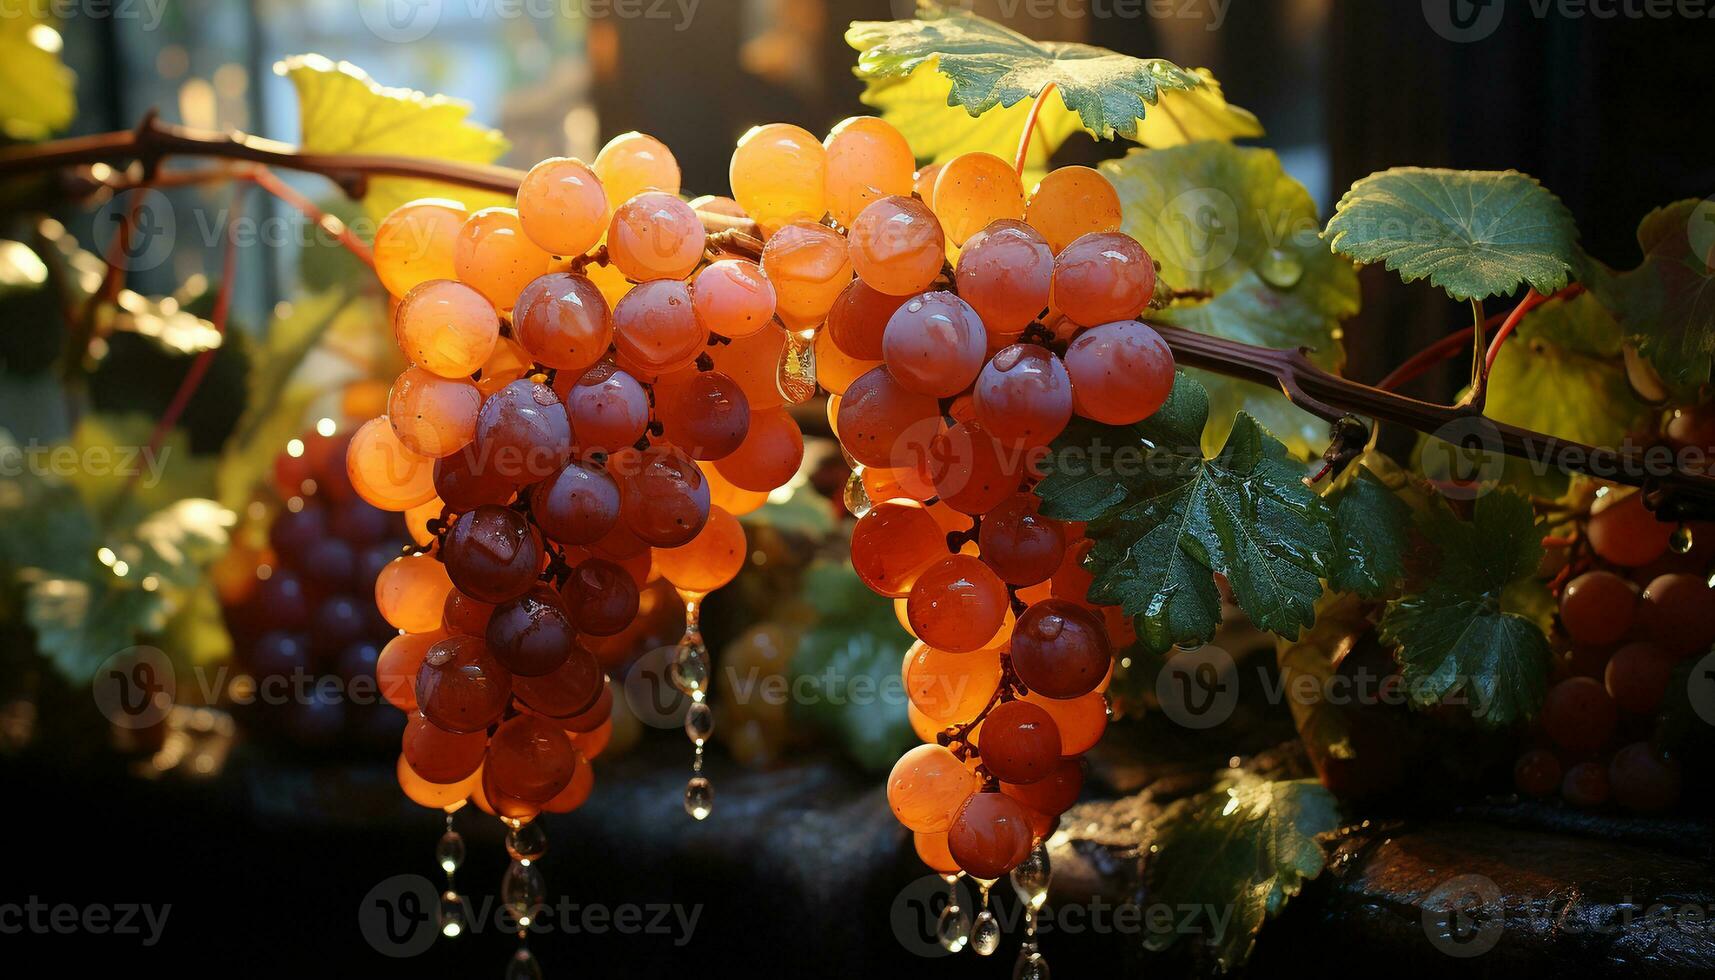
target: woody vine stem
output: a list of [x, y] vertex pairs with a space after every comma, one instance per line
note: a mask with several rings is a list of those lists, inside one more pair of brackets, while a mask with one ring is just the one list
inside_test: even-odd
[[[1265, 348], [1155, 323], [1180, 364], [1271, 387], [1283, 392], [1296, 406], [1330, 423], [1333, 438], [1325, 458], [1336, 472], [1363, 451], [1371, 436], [1363, 418], [1399, 425], [1425, 434], [1444, 434], [1448, 427], [1477, 436], [1484, 448], [1538, 464], [1643, 488], [1660, 516], [1671, 520], [1715, 515], [1715, 475], [1688, 469], [1677, 459], [1670, 468], [1645, 466], [1645, 447], [1595, 447], [1484, 418], [1480, 397], [1452, 407], [1425, 402], [1388, 390], [1408, 366], [1416, 373], [1483, 335], [1486, 322], [1444, 340], [1375, 388], [1318, 368], [1301, 350]], [[162, 173], [161, 166], [169, 157], [218, 159], [317, 174], [337, 184], [348, 196], [362, 197], [372, 177], [418, 178], [504, 194], [515, 193], [524, 173], [516, 169], [392, 155], [310, 153], [284, 143], [240, 133], [220, 133], [163, 123], [151, 112], [135, 129], [60, 140], [0, 152], [0, 180], [57, 172], [60, 186], [47, 188], [44, 198], [78, 199], [113, 190], [112, 182], [90, 179], [94, 165], [119, 166], [136, 179], [129, 186], [198, 182], [199, 174]], [[759, 253], [761, 242], [755, 223], [705, 212], [701, 216], [716, 246], [739, 253]], [[1523, 312], [1548, 298], [1531, 293], [1487, 346], [1477, 346], [1479, 378]], [[346, 239], [343, 226], [329, 229]], [[336, 219], [319, 216], [324, 227]]]

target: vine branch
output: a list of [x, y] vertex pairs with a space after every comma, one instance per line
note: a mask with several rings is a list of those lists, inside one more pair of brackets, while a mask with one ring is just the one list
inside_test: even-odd
[[[1302, 351], [1264, 348], [1164, 325], [1155, 325], [1181, 364], [1279, 389], [1297, 406], [1337, 426], [1350, 426], [1350, 416], [1370, 418], [1433, 434], [1454, 423], [1478, 421], [1487, 427], [1491, 449], [1532, 462], [1646, 489], [1666, 519], [1715, 512], [1715, 476], [1687, 469], [1676, 461], [1671, 469], [1654, 471], [1645, 465], [1643, 447], [1621, 449], [1594, 447], [1483, 418], [1473, 407], [1432, 404], [1339, 377], [1314, 365]], [[388, 176], [424, 179], [505, 194], [515, 193], [524, 173], [512, 168], [391, 155], [305, 153], [290, 145], [245, 134], [202, 131], [165, 123], [150, 114], [133, 130], [56, 141], [0, 151], [0, 179], [99, 163], [140, 163], [149, 175], [169, 156], [238, 160], [323, 176], [354, 197], [362, 195], [372, 177]], [[702, 220], [721, 249], [738, 254], [760, 254], [761, 234], [754, 222], [700, 211]], [[1483, 366], [1490, 344], [1473, 345]], [[1479, 329], [1475, 324], [1461, 340], [1470, 341]]]

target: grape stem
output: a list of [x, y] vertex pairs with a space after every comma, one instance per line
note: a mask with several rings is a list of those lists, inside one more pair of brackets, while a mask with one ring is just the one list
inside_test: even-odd
[[[394, 155], [305, 153], [288, 144], [247, 135], [200, 130], [164, 123], [151, 113], [133, 130], [64, 139], [0, 151], [0, 179], [101, 163], [140, 164], [147, 177], [169, 156], [232, 159], [325, 176], [352, 197], [360, 197], [375, 176], [411, 177], [502, 193], [515, 193], [524, 172], [510, 168]], [[1385, 390], [1408, 379], [1398, 371], [1377, 388], [1339, 377], [1316, 367], [1302, 351], [1259, 347], [1170, 326], [1158, 325], [1179, 363], [1281, 390], [1297, 406], [1334, 424], [1354, 415], [1397, 424], [1431, 435], [1451, 423], [1482, 418], [1469, 406], [1440, 406]], [[1649, 490], [1659, 513], [1668, 520], [1715, 513], [1715, 476], [1688, 469], [1678, 461], [1666, 471], [1644, 466], [1643, 449], [1601, 449], [1487, 419], [1493, 446], [1508, 455]], [[760, 257], [762, 235], [755, 222], [699, 211], [704, 225], [725, 252]], [[1468, 344], [1478, 329], [1475, 324], [1441, 343]], [[1495, 342], [1485, 345], [1486, 353], [1510, 334], [1503, 324]], [[1555, 295], [1564, 299], [1581, 289], [1575, 285]], [[1419, 372], [1446, 356], [1421, 361]]]
[[1022, 179], [1025, 170], [1031, 143], [1037, 127], [1040, 115], [1047, 102], [1048, 97], [1056, 90], [1056, 83], [1049, 81], [1035, 98], [1025, 121], [1015, 156], [1015, 170]]

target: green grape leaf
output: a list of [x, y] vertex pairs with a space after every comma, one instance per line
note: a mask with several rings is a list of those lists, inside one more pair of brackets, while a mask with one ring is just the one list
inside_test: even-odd
[[[1248, 414], [1240, 414], [1224, 447], [1214, 459], [1203, 456], [1200, 437], [1209, 413], [1208, 397], [1199, 383], [1181, 376], [1166, 405], [1151, 418], [1128, 428], [1080, 426], [1057, 439], [1044, 465], [1047, 477], [1037, 488], [1046, 515], [1059, 519], [1091, 521], [1087, 532], [1096, 542], [1087, 561], [1092, 573], [1091, 600], [1119, 606], [1136, 619], [1140, 644], [1158, 654], [1177, 644], [1209, 641], [1220, 620], [1220, 599], [1212, 578], [1216, 572], [1226, 576], [1238, 604], [1258, 627], [1289, 636], [1311, 622], [1332, 546], [1331, 515], [1322, 499], [1303, 485], [1301, 470], [1288, 459], [1285, 448]], [[1105, 475], [1113, 488], [1105, 494], [1091, 474]]]
[[900, 633], [890, 603], [866, 589], [846, 561], [818, 561], [805, 571], [800, 591], [804, 599], [817, 613], [817, 623], [801, 637], [789, 666], [794, 691], [805, 695], [793, 699], [792, 711], [803, 720], [831, 734], [841, 747], [866, 770], [879, 771], [889, 768], [913, 738], [900, 680], [900, 664], [907, 648], [906, 638]]
[[[1002, 25], [960, 9], [926, 1], [915, 20], [853, 22], [845, 41], [860, 54], [855, 73], [869, 85], [865, 102], [887, 109], [888, 89], [911, 85], [914, 93], [892, 93], [899, 101], [920, 104], [938, 87], [910, 80], [921, 69], [932, 69], [950, 81], [942, 105], [963, 107], [970, 117], [980, 117], [994, 109], [1012, 108], [1055, 85], [1060, 96], [1046, 110], [1074, 117], [1077, 125], [1104, 141], [1119, 136], [1144, 143], [1151, 136], [1179, 141], [1224, 135], [1261, 135], [1254, 116], [1228, 105], [1209, 74], [1189, 71], [1162, 59], [1142, 59], [1081, 43], [1035, 41]], [[1200, 92], [1198, 101], [1186, 100], [1172, 127], [1143, 129], [1141, 123], [1150, 108], [1171, 112], [1170, 93]], [[1010, 160], [1022, 127], [1023, 115], [1010, 132], [1012, 143], [984, 147]], [[1047, 137], [1071, 135], [1065, 118], [1049, 119]], [[913, 132], [902, 130], [921, 153]]]
[[61, 60], [63, 41], [44, 12], [45, 5], [14, 0], [0, 0], [0, 133], [12, 140], [41, 140], [68, 126], [76, 115], [75, 75]]
[[[1265, 347], [1310, 349], [1313, 362], [1338, 373], [1344, 362], [1339, 323], [1357, 312], [1360, 297], [1353, 264], [1329, 251], [1317, 237], [1318, 217], [1310, 193], [1284, 171], [1275, 152], [1215, 142], [1201, 142], [1169, 149], [1140, 151], [1102, 165], [1125, 206], [1123, 230], [1138, 240], [1161, 265], [1161, 279], [1175, 287], [1212, 292], [1211, 300], [1178, 303], [1150, 315], [1153, 319], [1211, 335]], [[1191, 372], [1210, 392], [1214, 424], [1205, 435], [1205, 447], [1211, 451], [1227, 438], [1225, 422], [1242, 409], [1257, 417], [1299, 457], [1311, 456], [1327, 438], [1327, 423], [1298, 409], [1276, 390], [1203, 372]]]
[[[315, 153], [382, 154], [427, 157], [447, 161], [489, 165], [506, 152], [510, 144], [499, 132], [467, 121], [471, 107], [464, 103], [407, 89], [382, 87], [351, 63], [335, 63], [319, 55], [298, 55], [275, 64], [275, 72], [291, 80], [299, 97], [302, 150]], [[371, 180], [364, 198], [365, 212], [376, 223], [398, 206], [422, 197], [451, 198], [474, 208], [510, 204], [509, 196], [416, 179], [387, 177]]]
[[[969, 152], [985, 152], [1010, 160], [1014, 155], [1032, 106], [1028, 100], [973, 116], [959, 108], [952, 100], [952, 81], [929, 62], [902, 78], [871, 78], [861, 99], [876, 110], [905, 137], [920, 161], [942, 163]], [[1082, 128], [1080, 119], [1059, 101], [1051, 99], [1040, 114], [1026, 160], [1025, 178], [1027, 185], [1047, 172], [1051, 154]]]
[[1373, 599], [1390, 592], [1406, 573], [1405, 556], [1411, 545], [1412, 507], [1367, 466], [1361, 463], [1351, 465], [1325, 497], [1334, 514], [1334, 546], [1328, 561], [1328, 584], [1333, 589]]
[[1470, 521], [1461, 521], [1445, 506], [1434, 509], [1422, 520], [1422, 537], [1440, 550], [1438, 566], [1425, 591], [1391, 601], [1379, 625], [1381, 640], [1398, 648], [1403, 680], [1414, 704], [1429, 707], [1454, 696], [1466, 699], [1479, 722], [1500, 727], [1533, 717], [1544, 697], [1551, 654], [1534, 601], [1526, 601], [1525, 583], [1534, 576], [1542, 556], [1541, 531], [1528, 498], [1502, 490], [1477, 498]]
[[1644, 257], [1638, 268], [1618, 273], [1584, 254], [1579, 257], [1579, 276], [1619, 322], [1625, 335], [1671, 385], [1685, 389], [1709, 382], [1715, 349], [1715, 202], [1683, 200], [1651, 212], [1641, 221], [1637, 235]]
[[[1214, 791], [1175, 802], [1156, 819], [1153, 838], [1155, 846], [1144, 867], [1151, 903], [1173, 908], [1230, 911], [1231, 917], [1199, 920], [1203, 942], [1213, 949], [1221, 970], [1231, 970], [1247, 961], [1264, 920], [1279, 915], [1289, 900], [1326, 868], [1326, 855], [1317, 837], [1337, 830], [1342, 822], [1335, 797], [1313, 778], [1274, 782], [1245, 772]], [[1185, 935], [1182, 922], [1152, 924], [1144, 945], [1153, 950], [1167, 949]]]
[[1512, 342], [1504, 346], [1491, 371], [1485, 413], [1494, 420], [1601, 447], [1619, 447], [1650, 411], [1637, 399], [1628, 380], [1622, 356], [1623, 336], [1619, 325], [1596, 297], [1587, 293], [1568, 300], [1540, 304], [1522, 319]]
[[1458, 301], [1511, 294], [1524, 283], [1547, 295], [1565, 286], [1575, 257], [1577, 232], [1572, 217], [1560, 200], [1533, 178], [1515, 171], [1488, 172], [1398, 167], [1359, 179], [1343, 197], [1324, 234], [1335, 250], [1363, 264], [1381, 261], [1406, 282], [1427, 278]]
[[162, 630], [168, 619], [167, 598], [162, 592], [115, 584], [109, 575], [106, 580], [91, 581], [53, 577], [37, 578], [27, 586], [24, 605], [25, 620], [36, 631], [38, 650], [73, 684], [87, 683], [104, 660], [116, 653], [135, 644], [138, 633]]

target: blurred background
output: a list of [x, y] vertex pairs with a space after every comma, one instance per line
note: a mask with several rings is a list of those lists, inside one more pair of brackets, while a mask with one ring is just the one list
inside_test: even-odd
[[[400, 799], [392, 767], [397, 722], [306, 711], [289, 720], [206, 711], [177, 719], [171, 744], [109, 731], [87, 695], [35, 655], [33, 634], [19, 625], [0, 632], [0, 775], [13, 792], [3, 820], [14, 854], [0, 878], [0, 899], [171, 903], [173, 920], [156, 949], [122, 937], [7, 936], [7, 951], [29, 946], [60, 968], [144, 967], [193, 975], [494, 976], [515, 941], [491, 928], [450, 949], [402, 961], [380, 957], [353, 924], [368, 889], [401, 872], [429, 873], [441, 817]], [[608, 2], [265, 0], [158, 0], [133, 6], [71, 4], [59, 25], [64, 63], [76, 73], [76, 116], [61, 136], [129, 129], [151, 109], [170, 122], [297, 141], [300, 106], [279, 59], [310, 52], [358, 65], [378, 82], [459, 98], [513, 143], [502, 163], [521, 168], [552, 154], [590, 158], [613, 135], [637, 129], [665, 140], [681, 162], [687, 194], [723, 194], [734, 141], [757, 122], [790, 121], [818, 133], [865, 108], [843, 33], [848, 21], [892, 18], [902, 4], [885, 0], [701, 0], [687, 22], [675, 2], [659, 17], [614, 15]], [[1715, 187], [1715, 129], [1709, 117], [1711, 21], [1515, 15], [1478, 40], [1451, 41], [1416, 4], [1344, 0], [1173, 0], [1169, 16], [1104, 16], [1114, 5], [1068, 0], [1047, 17], [1032, 3], [975, 0], [968, 6], [1038, 39], [1080, 41], [1214, 71], [1231, 102], [1257, 114], [1288, 171], [1308, 188], [1324, 218], [1353, 179], [1395, 165], [1522, 170], [1538, 177], [1577, 215], [1587, 249], [1616, 266], [1635, 262], [1637, 218], [1655, 206]], [[746, 734], [720, 746], [717, 819], [691, 827], [679, 811], [684, 741], [631, 721], [589, 807], [550, 823], [549, 892], [600, 902], [697, 906], [702, 917], [688, 948], [654, 935], [546, 936], [535, 943], [550, 972], [627, 969], [846, 975], [996, 976], [1007, 962], [921, 960], [897, 943], [897, 886], [919, 870], [877, 797], [878, 774], [907, 730], [901, 709]], [[221, 559], [200, 626], [224, 624], [244, 644], [243, 609], [270, 604], [268, 521], [307, 506], [297, 490], [390, 372], [364, 331], [386, 340], [377, 307], [355, 312], [300, 369], [327, 382], [295, 407], [298, 428], [258, 427], [254, 396], [272, 332], [359, 270], [325, 241], [239, 249], [227, 267], [214, 235], [131, 277], [130, 288], [206, 315], [212, 283], [236, 276], [230, 324], [247, 341], [223, 347], [182, 415], [188, 451], [204, 455], [248, 433], [257, 493], [221, 502], [262, 524]], [[898, 670], [889, 610], [847, 610], [812, 575], [833, 562], [838, 490], [811, 470], [798, 484], [807, 499], [774, 501], [748, 584], [711, 605], [711, 636], [767, 663], [768, 625], [812, 645], [816, 622], [839, 623], [842, 639], [799, 673], [841, 655], [882, 677]], [[82, 430], [51, 365], [72, 325], [16, 306], [0, 348], [0, 423], [19, 443], [64, 441]], [[1371, 382], [1461, 321], [1465, 311], [1370, 268], [1362, 273], [1363, 310], [1346, 331], [1348, 376]], [[80, 381], [102, 413], [158, 418], [171, 406], [186, 369], [180, 350], [121, 336]], [[460, 878], [487, 895], [505, 863], [496, 833], [469, 822], [473, 858]], [[1068, 977], [1126, 957], [1112, 935], [1056, 950]], [[34, 244], [45, 255], [55, 227], [82, 243], [101, 242], [100, 214], [62, 207]], [[285, 175], [300, 192], [354, 223], [362, 214], [318, 177]], [[181, 217], [227, 207], [221, 190], [189, 186], [169, 192]], [[1440, 400], [1459, 387], [1458, 358], [1407, 389]], [[375, 654], [352, 634], [329, 669], [359, 674]], [[1117, 152], [1075, 135], [1054, 162], [1096, 162]], [[286, 215], [279, 201], [253, 193], [253, 215]], [[13, 550], [53, 546], [53, 523]], [[405, 528], [377, 528], [368, 543], [392, 543]], [[170, 325], [177, 306], [148, 313]]]

